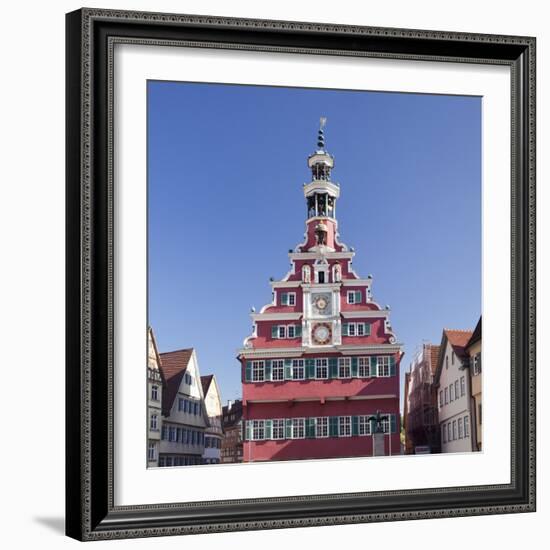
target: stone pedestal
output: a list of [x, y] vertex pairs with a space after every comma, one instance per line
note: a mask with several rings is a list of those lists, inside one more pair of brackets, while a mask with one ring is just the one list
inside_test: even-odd
[[384, 438], [385, 436], [383, 432], [378, 433], [373, 433], [373, 456], [384, 456], [385, 454]]

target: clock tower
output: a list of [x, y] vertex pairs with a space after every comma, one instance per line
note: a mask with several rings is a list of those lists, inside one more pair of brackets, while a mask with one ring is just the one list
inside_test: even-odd
[[362, 278], [351, 268], [354, 251], [340, 241], [336, 209], [341, 187], [331, 178], [335, 163], [325, 144], [325, 119], [321, 118], [315, 150], [306, 160], [312, 179], [303, 185], [306, 213], [304, 241], [289, 253], [291, 269], [283, 279], [272, 282], [273, 300], [258, 312], [252, 312], [253, 332], [244, 341], [238, 356], [242, 372], [244, 437], [243, 454], [245, 461], [284, 460], [357, 456], [371, 456], [373, 451], [371, 418], [379, 411], [383, 414], [386, 454], [399, 454], [399, 366], [403, 353], [391, 327], [389, 307], [380, 307], [372, 297], [372, 277]]

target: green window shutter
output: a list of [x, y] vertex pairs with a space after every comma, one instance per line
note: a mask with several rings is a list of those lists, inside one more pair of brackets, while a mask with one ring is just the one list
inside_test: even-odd
[[377, 376], [377, 357], [375, 356], [371, 356], [370, 359], [370, 376], [373, 377]]
[[363, 334], [366, 335], [367, 335], [367, 330], [368, 324], [364, 323], [362, 323], [363, 327]]
[[397, 417], [395, 414], [391, 414], [390, 417], [390, 427], [391, 433], [397, 433]]
[[371, 334], [371, 324], [369, 323], [365, 323], [365, 334], [366, 336], [370, 336]]
[[352, 424], [352, 435], [354, 436], [358, 436], [359, 434], [359, 417], [357, 416], [352, 416], [352, 420], [351, 418]]
[[264, 439], [271, 439], [272, 437], [272, 421], [273, 420], [269, 419], [264, 421]]
[[246, 363], [245, 374], [245, 381], [248, 382], [252, 381], [252, 363], [251, 361], [247, 361]]
[[315, 360], [313, 359], [306, 359], [305, 362], [306, 371], [305, 376], [307, 378], [315, 378]]
[[272, 380], [272, 361], [270, 360], [266, 360], [264, 364], [265, 364], [264, 371], [264, 379], [268, 381]]
[[347, 323], [343, 323], [342, 326], [342, 336], [348, 336], [348, 325]]
[[356, 377], [358, 374], [358, 358], [356, 357], [352, 357], [351, 360], [351, 375], [352, 377]]
[[295, 336], [298, 337], [302, 337], [302, 325], [300, 324], [296, 325], [295, 326]]
[[335, 357], [331, 357], [328, 362], [329, 364], [329, 377], [332, 378], [337, 378], [338, 376], [338, 359]]
[[285, 436], [287, 439], [291, 439], [292, 435], [292, 419], [288, 418], [286, 419], [285, 420]]
[[330, 417], [329, 418], [329, 436], [332, 437], [338, 437], [338, 417], [336, 416], [332, 416]]
[[271, 328], [271, 337], [273, 338], [277, 338], [278, 336], [278, 327], [277, 325], [273, 325]]
[[291, 380], [292, 378], [292, 360], [290, 359], [285, 359], [284, 364], [284, 379], [287, 380]]
[[251, 421], [246, 421], [245, 428], [245, 437], [244, 439], [248, 441], [249, 440], [251, 439]]
[[395, 356], [391, 356], [389, 360], [390, 376], [395, 376], [396, 372]]
[[281, 304], [284, 305], [288, 305], [288, 293], [282, 293], [281, 296]]
[[313, 417], [309, 417], [311, 418], [306, 418], [306, 437], [309, 438], [315, 438], [315, 423], [316, 419]]
[[362, 292], [360, 291], [355, 291], [355, 303], [361, 303], [362, 301]]

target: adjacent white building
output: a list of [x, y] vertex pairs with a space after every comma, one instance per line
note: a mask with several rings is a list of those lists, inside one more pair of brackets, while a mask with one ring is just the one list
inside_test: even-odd
[[204, 464], [218, 464], [221, 460], [221, 449], [223, 436], [222, 419], [222, 405], [221, 396], [215, 375], [201, 376], [201, 380], [205, 406], [208, 419], [208, 425], [205, 431], [205, 441], [203, 457]]
[[208, 417], [205, 409], [203, 392], [196, 352], [193, 348], [189, 348], [160, 354], [160, 368], [165, 383], [162, 396], [162, 408], [163, 418], [160, 445], [159, 466], [178, 466], [198, 464], [203, 464], [205, 437], [205, 430], [208, 425]]
[[471, 406], [471, 395], [469, 367], [469, 359], [466, 348], [473, 331], [444, 329], [442, 336], [435, 379], [438, 393], [438, 402], [439, 422], [441, 434], [441, 449], [442, 453], [463, 452], [474, 451]]
[[148, 350], [147, 373], [147, 432], [148, 436], [147, 451], [147, 467], [153, 467], [158, 466], [159, 456], [159, 450], [162, 422], [162, 388], [163, 386], [161, 372], [159, 367], [160, 360], [153, 331], [150, 327], [148, 330]]

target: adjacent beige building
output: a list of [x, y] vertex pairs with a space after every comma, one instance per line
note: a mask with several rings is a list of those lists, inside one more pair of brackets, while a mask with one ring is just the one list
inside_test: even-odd
[[206, 376], [201, 376], [201, 380], [205, 406], [208, 419], [208, 425], [205, 431], [205, 441], [203, 457], [204, 464], [220, 464], [223, 433], [222, 422], [222, 404], [220, 390], [215, 375], [208, 375]]
[[471, 388], [471, 407], [474, 430], [474, 440], [475, 450], [482, 451], [482, 321], [480, 317], [475, 329], [466, 346], [466, 350], [469, 357]]
[[150, 327], [148, 330], [148, 351], [147, 374], [147, 444], [147, 467], [153, 467], [158, 466], [159, 460], [159, 450], [162, 422], [162, 391], [163, 387], [161, 371], [159, 367], [160, 363], [160, 359], [153, 331]]

